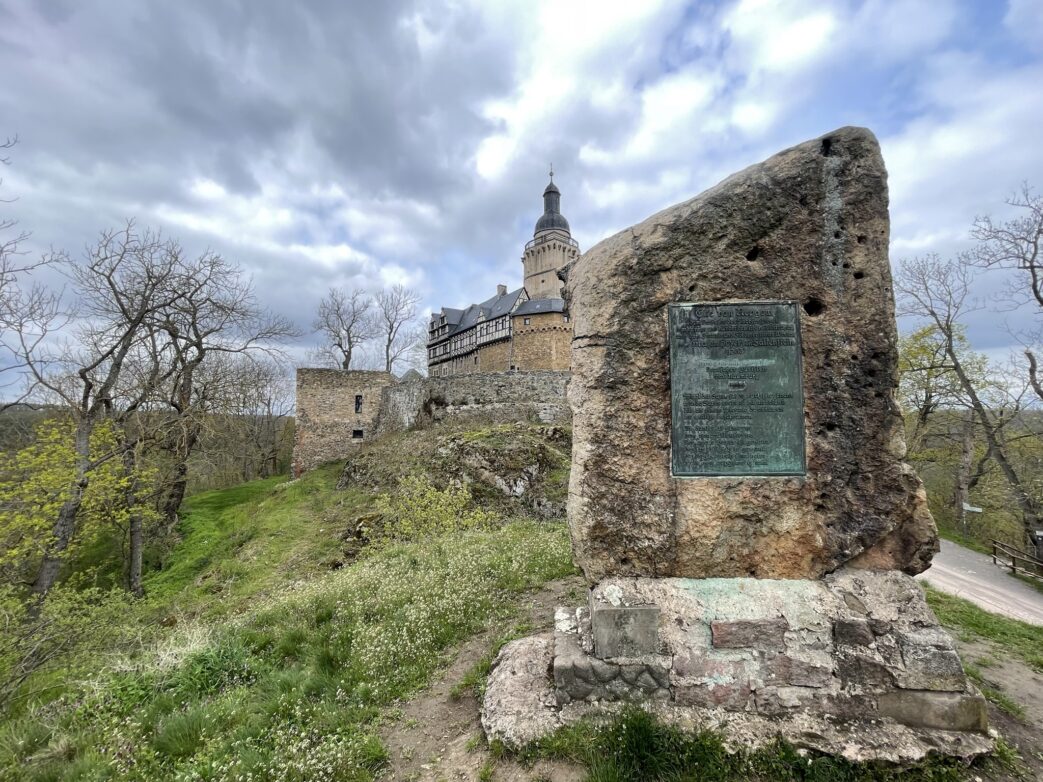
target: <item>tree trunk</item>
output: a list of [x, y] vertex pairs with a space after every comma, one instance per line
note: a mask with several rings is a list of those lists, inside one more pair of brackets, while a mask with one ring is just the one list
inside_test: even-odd
[[1037, 360], [1034, 354], [1031, 350], [1025, 350], [1024, 352], [1029, 362], [1029, 377], [1030, 383], [1038, 398], [1043, 401], [1043, 386], [1040, 381], [1038, 375], [1038, 369]]
[[167, 526], [171, 527], [176, 523], [178, 512], [187, 491], [187, 463], [179, 458], [174, 465], [174, 474], [163, 500], [162, 515]]
[[962, 424], [961, 453], [954, 481], [954, 494], [953, 498], [955, 519], [964, 534], [967, 534], [967, 512], [965, 507], [969, 502], [969, 494], [972, 465], [974, 453], [974, 417], [969, 411]]
[[34, 593], [43, 596], [52, 588], [57, 578], [64, 554], [71, 543], [76, 531], [77, 518], [89, 480], [88, 471], [90, 455], [90, 436], [93, 422], [87, 418], [78, 422], [74, 438], [74, 446], [76, 457], [76, 479], [71, 488], [70, 494], [59, 510], [53, 530], [53, 539], [45, 550], [43, 559], [32, 587]]
[[199, 428], [195, 423], [189, 423], [183, 442], [178, 445], [175, 450], [175, 461], [172, 480], [164, 498], [161, 512], [167, 527], [172, 528], [177, 522], [179, 509], [187, 492], [188, 460], [191, 455], [198, 440]]
[[136, 453], [128, 448], [124, 455], [124, 466], [128, 479], [128, 484], [125, 499], [130, 515], [129, 522], [129, 554], [127, 588], [135, 597], [143, 597], [142, 578], [143, 546], [143, 522], [137, 499], [138, 486], [136, 476]]
[[1034, 553], [1038, 553], [1035, 530], [1043, 528], [1040, 511], [1035, 500], [1030, 494], [1006, 452], [1006, 445], [1000, 437], [995, 425], [957, 356], [951, 329], [942, 331], [946, 339], [946, 351], [952, 363], [953, 369], [971, 405], [973, 411], [985, 435], [988, 447], [1014, 495], [1017, 504], [1022, 513], [1022, 521], [1026, 542]]

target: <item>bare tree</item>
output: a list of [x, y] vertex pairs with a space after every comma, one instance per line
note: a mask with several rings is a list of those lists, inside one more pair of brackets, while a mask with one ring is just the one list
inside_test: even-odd
[[[976, 218], [971, 234], [979, 243], [963, 258], [968, 263], [982, 268], [1010, 270], [1019, 273], [1008, 285], [1002, 297], [1010, 309], [1030, 304], [1043, 314], [1043, 196], [1035, 194], [1029, 184], [1023, 183], [1020, 189], [1005, 202], [1018, 211], [1017, 217], [999, 223], [988, 216]], [[1024, 352], [1027, 360], [1027, 372], [1032, 387], [1038, 399], [1043, 401], [1043, 383], [1040, 378], [1036, 350], [1030, 345], [1039, 343], [1040, 336], [1038, 332], [1021, 341], [1027, 342]]]
[[392, 288], [383, 290], [376, 296], [377, 310], [376, 320], [383, 340], [384, 370], [391, 373], [396, 362], [409, 352], [416, 340], [416, 333], [413, 327], [417, 314], [417, 306], [420, 300], [419, 294], [397, 283]]
[[[20, 259], [24, 254], [19, 247], [29, 238], [28, 232], [16, 230], [17, 221], [0, 216], [0, 353], [3, 353], [3, 340], [6, 332], [19, 328], [27, 329], [34, 324], [36, 331], [47, 331], [53, 327], [57, 314], [55, 297], [38, 286], [25, 289], [19, 285], [19, 277], [38, 267], [50, 263], [55, 259], [50, 255], [33, 262], [25, 262]], [[17, 376], [24, 366], [17, 354], [13, 354], [13, 361], [11, 356], [0, 355], [0, 375]], [[0, 143], [0, 166], [9, 165], [11, 161], [5, 153], [16, 145], [18, 140], [15, 136]], [[0, 411], [22, 402], [25, 396], [16, 394], [12, 399], [0, 400]], [[17, 380], [0, 382], [0, 391], [6, 395]], [[0, 198], [0, 204], [11, 203], [14, 199]]]
[[[958, 347], [959, 319], [974, 308], [970, 300], [972, 277], [970, 266], [962, 263], [943, 262], [936, 255], [907, 261], [902, 264], [896, 277], [896, 288], [900, 294], [900, 309], [902, 313], [924, 318], [934, 325], [940, 337], [947, 365], [957, 379], [965, 403], [973, 414], [985, 438], [988, 451], [1002, 472], [1021, 512], [1026, 539], [1035, 546], [1034, 533], [1043, 518], [1043, 508], [1030, 490], [1030, 476], [1022, 475], [1011, 455], [1005, 431], [1011, 417], [1020, 410], [1022, 389], [1010, 390], [994, 383], [990, 388], [982, 388], [977, 384]], [[1001, 394], [1002, 398], [991, 403], [987, 396], [990, 391]]]
[[362, 344], [379, 334], [379, 327], [372, 317], [373, 299], [362, 289], [354, 289], [348, 292], [332, 286], [326, 296], [321, 300], [313, 328], [324, 336], [325, 343], [318, 352], [321, 357], [327, 357], [346, 371], [351, 368], [354, 353]]
[[266, 311], [258, 305], [250, 281], [243, 278], [241, 270], [215, 253], [206, 252], [194, 260], [182, 262], [181, 295], [162, 309], [157, 324], [164, 337], [156, 347], [172, 367], [169, 384], [165, 386], [166, 402], [174, 416], [165, 445], [173, 460], [172, 474], [167, 480], [161, 513], [169, 526], [174, 523], [187, 489], [189, 459], [197, 444], [205, 416], [213, 411], [213, 392], [222, 386], [221, 378], [210, 371], [205, 383], [197, 383], [201, 368], [209, 356], [271, 352], [279, 341], [298, 333], [291, 322]]

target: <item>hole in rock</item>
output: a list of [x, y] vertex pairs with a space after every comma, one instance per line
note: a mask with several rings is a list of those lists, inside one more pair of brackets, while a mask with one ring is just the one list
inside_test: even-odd
[[836, 427], [837, 428], [836, 424], [832, 422], [828, 422], [825, 426], [825, 429], [830, 432], [835, 431]]
[[844, 263], [842, 267], [846, 269], [851, 267], [849, 263]]
[[862, 271], [855, 271], [852, 276], [856, 279], [862, 279], [865, 277], [865, 273]]
[[746, 259], [751, 262], [757, 260], [760, 254], [760, 250], [758, 246], [755, 245], [746, 255]]
[[628, 558], [624, 557], [624, 558], [620, 559], [620, 564], [622, 567], [626, 567], [630, 565], [632, 561]]
[[807, 196], [802, 194], [799, 198], [799, 204], [802, 206], [807, 206], [808, 202], [808, 200]]
[[803, 308], [804, 310], [809, 316], [814, 317], [819, 316], [825, 310], [825, 305], [818, 298], [810, 298], [804, 303]]
[[693, 293], [697, 285], [693, 284], [688, 287], [688, 291]]
[[857, 243], [860, 244], [865, 244], [868, 238], [864, 235], [858, 235], [857, 238]]
[[833, 235], [835, 239], [837, 239], [841, 238], [841, 231], [837, 230], [838, 231], [835, 231]]
[[821, 154], [824, 156], [831, 156], [832, 152], [832, 141], [829, 137], [822, 140], [821, 149]]

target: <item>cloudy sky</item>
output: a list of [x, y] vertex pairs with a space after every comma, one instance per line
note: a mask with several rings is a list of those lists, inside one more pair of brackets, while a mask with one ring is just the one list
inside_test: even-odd
[[[715, 3], [666, 0], [384, 2], [215, 0], [0, 0], [0, 137], [19, 135], [1, 194], [17, 201], [0, 207], [33, 233], [30, 250], [55, 246], [77, 252], [101, 230], [131, 217], [178, 237], [189, 250], [216, 249], [249, 269], [262, 300], [304, 326], [329, 285], [376, 287], [402, 281], [422, 292], [426, 309], [464, 304], [490, 296], [496, 284], [521, 285], [520, 253], [538, 215], [550, 161], [563, 194], [562, 208], [582, 249], [782, 148], [847, 124], [868, 125], [880, 138], [891, 176], [892, 258], [961, 249], [975, 214], [1005, 215], [1004, 199], [1025, 179], [1043, 189], [1043, 4], [1040, 0], [744, 0]], [[979, 316], [971, 332], [979, 349], [998, 350], [1010, 340], [996, 319]]]

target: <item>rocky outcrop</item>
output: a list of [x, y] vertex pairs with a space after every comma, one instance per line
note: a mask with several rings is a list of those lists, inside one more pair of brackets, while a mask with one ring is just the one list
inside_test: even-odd
[[[845, 128], [790, 149], [733, 176], [694, 199], [668, 209], [594, 246], [567, 270], [566, 297], [575, 332], [569, 400], [573, 412], [574, 442], [568, 513], [577, 561], [592, 582], [607, 575], [711, 577], [818, 578], [845, 564], [920, 572], [937, 549], [936, 533], [918, 477], [904, 462], [903, 424], [896, 402], [897, 339], [888, 251], [889, 232], [887, 175], [875, 137], [865, 129]], [[806, 476], [677, 479], [671, 475], [671, 388], [667, 326], [667, 305], [680, 302], [759, 301], [797, 301], [800, 315]]]
[[516, 423], [455, 428], [447, 426], [391, 434], [357, 449], [347, 459], [337, 485], [339, 489], [358, 489], [372, 493], [393, 491], [404, 474], [424, 473], [436, 487], [466, 486], [479, 503], [488, 507], [499, 507], [509, 512], [523, 511], [542, 518], [560, 518], [564, 515], [571, 445], [570, 429], [566, 426]]
[[432, 470], [441, 476], [442, 481], [468, 486], [473, 495], [489, 500], [513, 500], [532, 510], [536, 515], [560, 518], [564, 513], [564, 496], [569, 463], [570, 435], [566, 427], [517, 424], [450, 434], [440, 440], [431, 463]]

